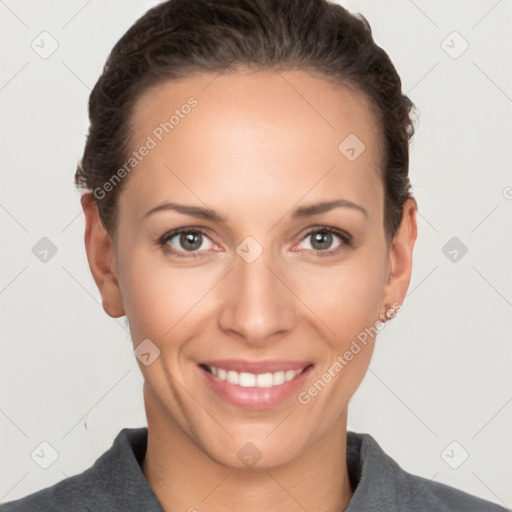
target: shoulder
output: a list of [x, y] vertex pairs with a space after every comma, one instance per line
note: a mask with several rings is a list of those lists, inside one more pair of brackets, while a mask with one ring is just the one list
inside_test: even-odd
[[349, 432], [347, 439], [347, 459], [350, 477], [355, 487], [354, 495], [345, 512], [384, 510], [399, 510], [403, 512], [423, 512], [427, 510], [434, 510], [438, 512], [505, 512], [507, 509], [450, 486], [409, 473], [400, 467], [390, 456], [385, 453], [374, 438], [368, 434]]
[[448, 485], [411, 474], [401, 470], [403, 473], [403, 477], [400, 482], [400, 486], [412, 510], [423, 510], [427, 505], [433, 509], [442, 512], [462, 511], [467, 512], [504, 512], [508, 509], [494, 503], [487, 501], [463, 491]]
[[4, 503], [0, 505], [0, 512], [59, 512], [63, 511], [78, 512], [86, 512], [91, 510], [88, 506], [93, 500], [89, 493], [93, 487], [92, 483], [98, 480], [98, 469], [94, 466], [77, 475], [69, 477], [51, 486], [40, 490], [20, 499]]
[[150, 512], [162, 512], [163, 510], [145, 477], [140, 466], [147, 446], [147, 427], [142, 428], [124, 428], [119, 432], [110, 449], [101, 455], [92, 466], [81, 473], [67, 478], [51, 486], [40, 490], [20, 499], [0, 504], [0, 512], [91, 512], [99, 510], [120, 510], [127, 512], [144, 510]]

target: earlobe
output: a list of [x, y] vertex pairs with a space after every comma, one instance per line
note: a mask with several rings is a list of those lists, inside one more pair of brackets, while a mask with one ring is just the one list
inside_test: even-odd
[[125, 314], [122, 297], [116, 270], [116, 259], [115, 248], [109, 235], [106, 231], [99, 216], [97, 202], [92, 193], [89, 191], [83, 194], [81, 198], [81, 202], [85, 217], [86, 224], [84, 238], [85, 246], [90, 269], [101, 296], [103, 308], [108, 315], [114, 318], [117, 318]]

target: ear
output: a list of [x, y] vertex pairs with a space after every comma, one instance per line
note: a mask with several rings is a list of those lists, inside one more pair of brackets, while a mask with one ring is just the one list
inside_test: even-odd
[[100, 218], [96, 199], [94, 197], [92, 192], [85, 192], [81, 198], [81, 202], [86, 221], [86, 225], [84, 238], [87, 256], [91, 272], [102, 297], [102, 304], [103, 308], [108, 315], [115, 318], [125, 315], [120, 286], [118, 281], [116, 265], [116, 256], [114, 244], [105, 229]]
[[[404, 203], [401, 223], [393, 238], [389, 252], [389, 270], [386, 277], [390, 274], [393, 276], [387, 282], [384, 289], [381, 307], [385, 310], [389, 307], [397, 303], [401, 306], [406, 296], [409, 285], [412, 272], [412, 263], [413, 251], [417, 235], [417, 221], [416, 217], [417, 205], [416, 201], [411, 198]], [[389, 304], [386, 308], [385, 304]]]

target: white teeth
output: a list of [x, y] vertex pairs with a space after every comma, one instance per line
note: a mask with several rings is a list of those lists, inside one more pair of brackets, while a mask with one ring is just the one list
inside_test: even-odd
[[232, 384], [244, 387], [252, 387], [267, 388], [285, 383], [290, 381], [303, 371], [301, 370], [292, 370], [262, 373], [263, 374], [255, 374], [247, 372], [227, 371], [225, 369], [213, 367], [209, 367], [212, 374], [220, 380], [227, 381]]
[[258, 374], [256, 377], [256, 383], [258, 387], [272, 387], [273, 383], [273, 374], [271, 373], [265, 373], [263, 374]]
[[295, 377], [296, 373], [294, 370], [287, 370], [285, 374], [285, 381], [287, 382], [291, 380]]
[[235, 385], [239, 385], [239, 373], [235, 371], [228, 371], [226, 376], [226, 380], [230, 383]]
[[242, 387], [252, 387], [256, 386], [256, 375], [254, 374], [244, 372], [240, 372], [239, 374], [239, 378], [238, 385]]
[[278, 385], [282, 384], [286, 381], [285, 378], [285, 372], [283, 371], [278, 371], [273, 374], [273, 385]]

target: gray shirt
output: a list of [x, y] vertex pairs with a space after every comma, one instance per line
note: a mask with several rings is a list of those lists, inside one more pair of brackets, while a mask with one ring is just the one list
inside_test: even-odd
[[[148, 429], [144, 428], [124, 428], [117, 435], [111, 448], [101, 455], [91, 467], [79, 474], [72, 476], [23, 498], [0, 505], [0, 512], [114, 512], [163, 512], [162, 507], [142, 471], [141, 464], [146, 452]], [[507, 509], [478, 498], [449, 486], [407, 473], [392, 458], [385, 454], [373, 437], [368, 434], [347, 432], [347, 457], [349, 477], [355, 492], [345, 512], [386, 512], [390, 511], [411, 512], [446, 512], [450, 511], [477, 512], [503, 512]], [[190, 505], [200, 511], [204, 509], [199, 501]]]

